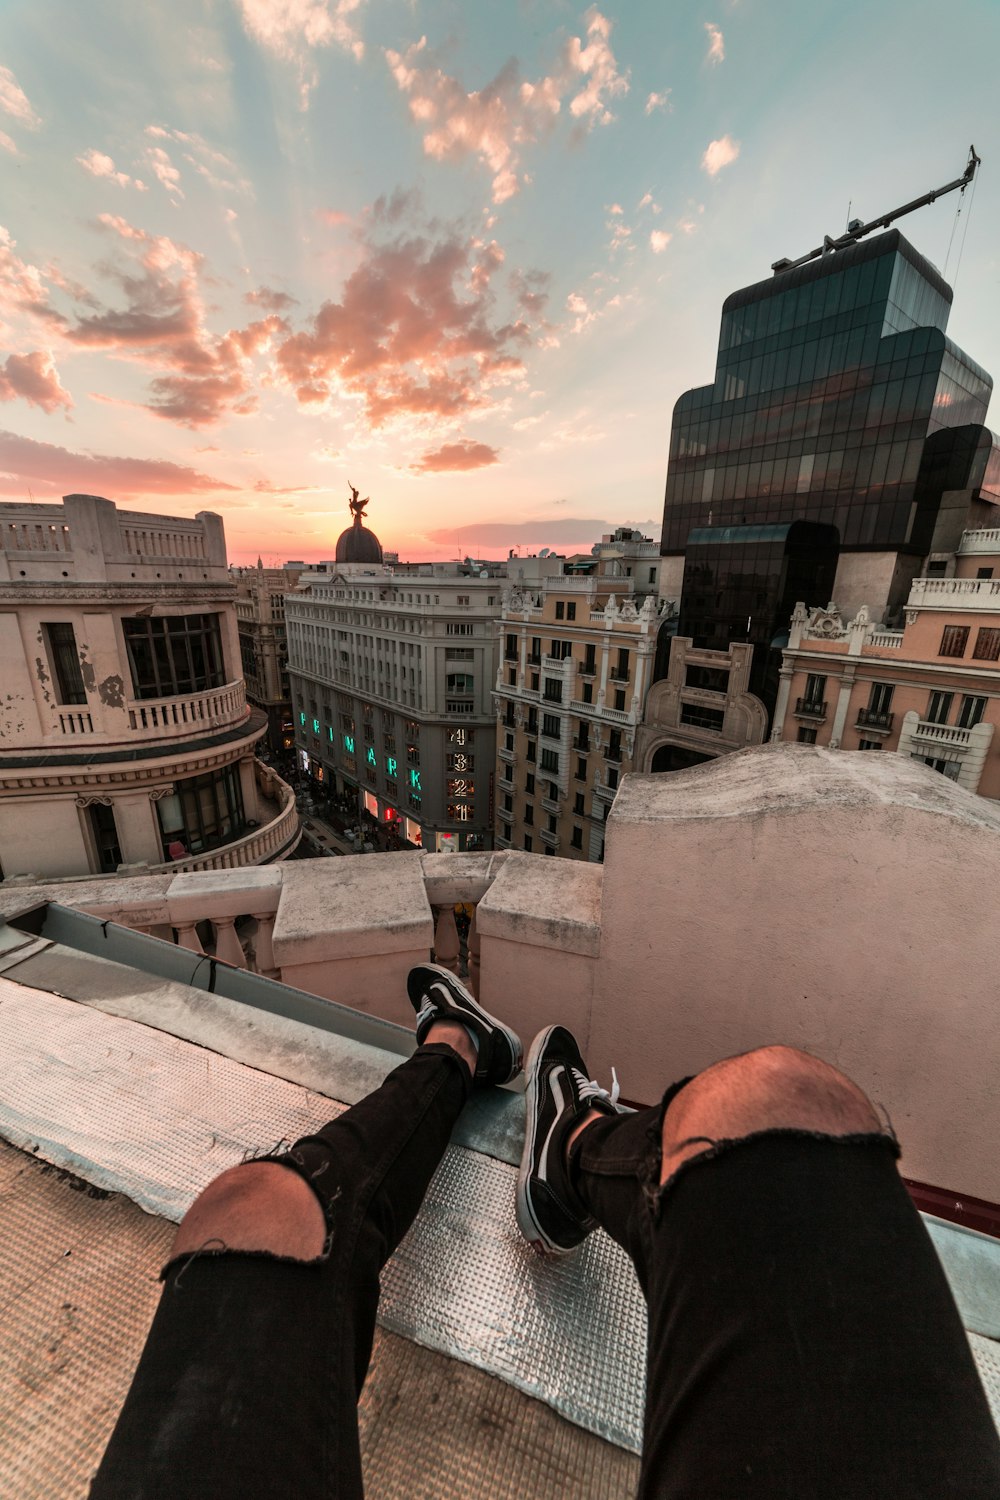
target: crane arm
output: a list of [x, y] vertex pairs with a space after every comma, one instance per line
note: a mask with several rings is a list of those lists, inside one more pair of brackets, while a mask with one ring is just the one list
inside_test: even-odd
[[961, 176], [869, 222], [852, 227], [843, 235], [835, 239], [825, 235], [823, 244], [795, 260], [784, 258], [772, 263], [771, 269], [777, 274], [803, 265], [821, 256], [843, 248], [856, 242], [876, 228], [889, 227], [893, 221], [957, 189], [963, 192], [972, 181], [981, 160], [971, 145], [966, 169]]

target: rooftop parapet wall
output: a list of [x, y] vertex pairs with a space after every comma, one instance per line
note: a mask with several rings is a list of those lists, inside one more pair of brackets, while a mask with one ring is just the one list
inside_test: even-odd
[[426, 959], [435, 934], [432, 907], [477, 901], [481, 999], [517, 1027], [526, 1043], [544, 1026], [559, 1021], [578, 1032], [592, 1075], [606, 1082], [614, 1065], [627, 1098], [652, 1102], [667, 1084], [727, 1055], [777, 1041], [797, 1046], [840, 1067], [886, 1109], [903, 1145], [903, 1171], [909, 1178], [1000, 1202], [1000, 1099], [995, 1082], [1000, 1020], [995, 998], [996, 944], [989, 902], [1000, 881], [1000, 810], [914, 761], [783, 744], [740, 752], [673, 775], [626, 775], [609, 819], [604, 867], [524, 855], [373, 855], [277, 866], [242, 889], [243, 871], [0, 888], [0, 915], [53, 898], [154, 932], [201, 914], [215, 923], [222, 957], [235, 913], [256, 917], [274, 963], [257, 960], [261, 971], [392, 1021], [413, 1024], [403, 989], [408, 966]]
[[626, 776], [608, 822], [599, 970], [595, 984], [591, 1057], [616, 1061], [626, 1094], [652, 1100], [670, 1080], [695, 1072], [720, 1057], [777, 1041], [800, 1047], [840, 1067], [887, 1109], [903, 1145], [905, 1175], [996, 1201], [1000, 1193], [1000, 1105], [993, 1066], [1000, 1047], [1000, 1015], [995, 1004], [996, 938], [984, 909], [984, 896], [1000, 883], [1000, 811], [912, 760], [831, 751], [813, 746], [777, 745], [738, 753], [671, 776]]
[[110, 583], [229, 582], [223, 524], [220, 516], [204, 511], [191, 518], [119, 510], [113, 502], [100, 496], [75, 494], [65, 496], [62, 504], [0, 504], [0, 583]]

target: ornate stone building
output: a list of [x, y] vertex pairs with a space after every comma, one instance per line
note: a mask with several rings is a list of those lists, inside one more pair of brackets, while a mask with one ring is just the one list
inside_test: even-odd
[[584, 556], [511, 559], [512, 585], [505, 594], [499, 629], [502, 647], [495, 692], [498, 720], [496, 846], [594, 862], [603, 859], [605, 822], [623, 773], [637, 766], [637, 739], [659, 631], [671, 609], [657, 598], [658, 560], [656, 544], [620, 531]]
[[289, 562], [282, 568], [265, 568], [259, 558], [256, 568], [230, 568], [230, 574], [236, 585], [236, 608], [242, 669], [248, 701], [267, 714], [267, 745], [276, 754], [292, 751], [294, 744], [285, 620], [285, 595], [293, 590], [305, 565]]
[[965, 531], [957, 552], [946, 559], [947, 575], [914, 579], [906, 602], [903, 629], [888, 629], [874, 621], [865, 605], [849, 620], [832, 601], [826, 609], [796, 608], [783, 664], [772, 739], [823, 745], [833, 749], [891, 751], [923, 761], [967, 790], [1000, 799], [1000, 749], [995, 742], [1000, 719], [1000, 528]]
[[222, 519], [204, 511], [191, 520], [119, 510], [101, 496], [69, 495], [61, 505], [0, 505], [0, 659], [4, 664], [0, 711], [0, 867], [3, 877], [82, 875], [114, 871], [123, 865], [181, 870], [264, 863], [287, 856], [299, 839], [298, 820], [290, 790], [254, 758], [254, 746], [266, 730], [265, 716], [247, 705], [241, 671], [233, 585], [228, 575]]

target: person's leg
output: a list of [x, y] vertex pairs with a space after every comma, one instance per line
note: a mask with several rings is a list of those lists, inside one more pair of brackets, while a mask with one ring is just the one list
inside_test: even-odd
[[[592, 1113], [585, 1097], [563, 1112], [550, 1141], [563, 1172], [547, 1163], [548, 1191], [582, 1227], [598, 1221], [630, 1252], [648, 1299], [650, 1320], [647, 1408], [640, 1496], [828, 1497], [847, 1500], [874, 1495], [983, 1497], [1000, 1493], [1000, 1445], [949, 1287], [931, 1242], [895, 1168], [898, 1147], [859, 1088], [827, 1064], [788, 1047], [768, 1047], [725, 1061], [670, 1089], [661, 1108], [619, 1118]], [[528, 1073], [554, 1073], [560, 1048], [551, 1046]], [[544, 1099], [548, 1088], [536, 1078], [533, 1091]], [[535, 1206], [546, 1217], [545, 1194]]]
[[507, 1082], [521, 1067], [517, 1036], [483, 1011], [453, 977], [428, 966], [411, 976], [410, 997], [418, 1007], [418, 1050], [371, 1095], [281, 1157], [250, 1162], [222, 1174], [194, 1203], [179, 1228], [160, 1303], [140, 1364], [91, 1491], [92, 1500], [181, 1500], [185, 1497], [267, 1495], [269, 1500], [305, 1500], [312, 1495], [354, 1500], [362, 1494], [356, 1408], [373, 1342], [380, 1271], [412, 1222], [473, 1084]]

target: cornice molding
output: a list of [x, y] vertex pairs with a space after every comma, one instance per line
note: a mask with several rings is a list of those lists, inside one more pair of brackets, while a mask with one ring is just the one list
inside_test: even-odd
[[143, 584], [139, 581], [117, 582], [78, 583], [71, 581], [32, 581], [25, 580], [0, 583], [0, 607], [6, 603], [97, 602], [116, 605], [181, 602], [186, 603], [199, 600], [232, 603], [235, 597], [235, 585], [221, 581], [180, 581], [169, 583], [158, 581]]

